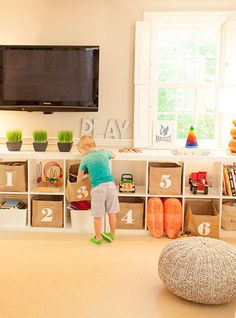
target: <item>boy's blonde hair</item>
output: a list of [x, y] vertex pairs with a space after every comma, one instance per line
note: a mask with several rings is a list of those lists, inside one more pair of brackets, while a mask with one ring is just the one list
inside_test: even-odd
[[94, 139], [91, 137], [93, 136], [85, 135], [83, 136], [82, 136], [78, 142], [77, 147], [79, 149], [87, 147], [90, 148], [96, 148], [96, 144]]

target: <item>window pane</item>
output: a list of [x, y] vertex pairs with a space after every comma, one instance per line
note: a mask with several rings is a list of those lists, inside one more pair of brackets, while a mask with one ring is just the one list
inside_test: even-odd
[[203, 31], [199, 30], [198, 35], [198, 42], [199, 46], [198, 48], [199, 60], [199, 64], [197, 80], [200, 82], [214, 82], [216, 79], [216, 67], [217, 45], [217, 32], [214, 30], [208, 30]]
[[171, 58], [173, 57], [168, 58], [164, 57], [166, 58], [159, 58], [158, 65], [158, 77], [159, 81], [164, 82], [176, 82], [176, 71], [177, 67], [176, 58]]
[[196, 44], [197, 34], [196, 30], [182, 30], [178, 32], [178, 54], [184, 56], [196, 56], [196, 49], [197, 45]]
[[176, 90], [177, 89], [171, 88], [159, 88], [158, 91], [158, 112], [171, 112], [175, 111]]
[[177, 111], [181, 112], [185, 111], [188, 112], [192, 112], [196, 109], [194, 108], [195, 102], [195, 91], [194, 89], [182, 88], [159, 88], [158, 91], [158, 112], [173, 112]]
[[190, 126], [193, 125], [194, 121], [194, 115], [192, 114], [187, 115], [183, 114], [179, 114], [181, 115], [177, 115], [177, 138], [179, 139], [183, 139], [187, 138], [187, 136]]
[[192, 58], [184, 57], [178, 59], [178, 68], [177, 81], [182, 82], [195, 82], [196, 80], [196, 58]]
[[214, 30], [210, 31], [192, 30], [168, 30], [164, 31], [160, 31], [158, 39], [158, 69], [159, 75], [158, 77], [161, 82], [196, 82], [214, 82], [216, 79], [216, 65], [217, 43], [217, 32]]
[[198, 33], [198, 44], [199, 42], [198, 49], [199, 55], [212, 56], [216, 56], [217, 52], [217, 32], [214, 30], [199, 30]]
[[177, 51], [177, 45], [178, 41], [177, 36], [177, 31], [173, 30], [163, 30], [159, 32], [158, 43], [158, 55], [163, 57], [167, 55], [169, 56], [170, 55], [175, 56]]
[[197, 112], [202, 113], [210, 112], [214, 112], [215, 110], [215, 93], [216, 95], [215, 89], [209, 88], [200, 88], [202, 89], [197, 89], [197, 96], [196, 100], [197, 106]]
[[172, 114], [159, 114], [157, 119], [160, 120], [175, 120], [176, 116]]
[[214, 139], [214, 134], [215, 120], [215, 116], [206, 115], [202, 115], [197, 118], [197, 138], [202, 139]]
[[200, 82], [215, 82], [216, 80], [216, 58], [206, 57], [200, 57], [198, 63], [198, 68], [197, 81]]
[[195, 99], [195, 91], [194, 89], [182, 88], [178, 88], [177, 91], [176, 108], [178, 112], [192, 112], [194, 111]]

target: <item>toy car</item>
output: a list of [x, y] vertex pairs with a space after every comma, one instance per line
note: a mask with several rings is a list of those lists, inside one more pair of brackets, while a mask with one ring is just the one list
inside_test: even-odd
[[208, 193], [208, 183], [206, 178], [207, 174], [207, 172], [201, 171], [199, 172], [194, 172], [190, 174], [189, 178], [190, 190], [193, 194], [197, 194], [198, 191], [203, 192], [206, 196]]
[[131, 174], [122, 174], [121, 179], [119, 186], [119, 191], [122, 192], [129, 192], [134, 193], [135, 191], [135, 186], [133, 178], [133, 175]]

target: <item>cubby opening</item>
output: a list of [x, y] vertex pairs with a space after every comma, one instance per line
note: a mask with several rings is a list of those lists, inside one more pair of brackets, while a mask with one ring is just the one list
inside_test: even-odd
[[227, 199], [222, 200], [222, 209], [221, 224], [221, 228], [225, 230], [226, 231], [235, 231], [236, 234], [236, 198], [234, 199]]
[[209, 162], [201, 160], [195, 161], [187, 161], [185, 164], [185, 197], [198, 197], [200, 196], [204, 198], [213, 198], [221, 196], [221, 163], [217, 162]]
[[64, 193], [64, 183], [65, 177], [64, 164], [64, 160], [40, 160], [30, 160], [30, 189], [32, 193]]
[[183, 163], [165, 162], [149, 162], [148, 191], [149, 195], [182, 195], [182, 181], [183, 167]]
[[209, 199], [187, 199], [185, 203], [184, 226], [184, 231], [190, 231], [193, 235], [197, 235], [206, 236], [214, 238], [219, 238], [220, 221], [220, 199], [213, 199], [207, 198]]
[[3, 194], [0, 194], [0, 226], [5, 227], [23, 227], [27, 226], [28, 222], [28, 196], [25, 194], [14, 194], [7, 193]]
[[64, 197], [61, 195], [33, 195], [31, 199], [31, 227], [44, 227], [59, 228], [63, 228], [64, 224]]
[[140, 230], [144, 229], [145, 227], [145, 199], [140, 197], [119, 197], [120, 207], [120, 211], [117, 215], [117, 229]]
[[146, 161], [140, 161], [128, 160], [124, 162], [123, 160], [113, 160], [112, 163], [112, 172], [119, 195], [130, 195], [129, 191], [128, 193], [119, 191], [119, 186], [122, 181], [121, 179], [122, 175], [129, 174], [133, 175], [133, 180], [135, 188], [135, 192], [133, 194], [137, 196], [141, 196], [146, 194]]

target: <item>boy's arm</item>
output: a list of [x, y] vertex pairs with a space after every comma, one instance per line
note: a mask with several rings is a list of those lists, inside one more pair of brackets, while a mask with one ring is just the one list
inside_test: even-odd
[[100, 150], [104, 151], [112, 156], [108, 159], [114, 159], [116, 157], [115, 153], [109, 150], [107, 150], [100, 148]]
[[111, 154], [111, 159], [114, 159], [116, 155], [115, 154], [115, 153], [109, 150], [108, 152]]
[[77, 178], [77, 182], [79, 182], [83, 180], [84, 175], [84, 171], [83, 170], [79, 170]]

